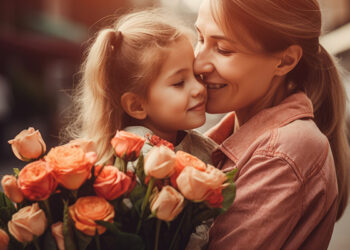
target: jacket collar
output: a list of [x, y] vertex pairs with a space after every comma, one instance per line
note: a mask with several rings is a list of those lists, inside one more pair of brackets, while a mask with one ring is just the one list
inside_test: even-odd
[[302, 92], [298, 92], [286, 98], [278, 105], [261, 111], [250, 119], [220, 145], [219, 148], [224, 154], [237, 164], [237, 162], [252, 143], [260, 136], [266, 132], [275, 128], [278, 128], [288, 124], [298, 119], [307, 118], [313, 118], [313, 107], [310, 99]]

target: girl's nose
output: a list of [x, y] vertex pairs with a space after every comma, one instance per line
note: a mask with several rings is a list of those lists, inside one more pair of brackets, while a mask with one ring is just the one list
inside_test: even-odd
[[193, 83], [193, 87], [191, 93], [192, 96], [195, 97], [201, 97], [206, 96], [206, 89], [205, 85], [200, 82], [195, 78], [194, 77]]
[[201, 45], [197, 45], [195, 53], [196, 57], [195, 56], [194, 67], [194, 71], [195, 75], [204, 75], [208, 73], [210, 73], [214, 71], [214, 66], [210, 60], [208, 53], [208, 51], [204, 50]]

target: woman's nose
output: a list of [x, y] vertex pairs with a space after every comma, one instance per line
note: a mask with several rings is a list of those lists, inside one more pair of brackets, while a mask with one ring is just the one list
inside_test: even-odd
[[195, 75], [210, 73], [214, 71], [214, 67], [210, 59], [207, 51], [201, 48], [204, 46], [200, 46], [196, 48], [195, 55], [196, 55], [194, 63], [194, 71]]

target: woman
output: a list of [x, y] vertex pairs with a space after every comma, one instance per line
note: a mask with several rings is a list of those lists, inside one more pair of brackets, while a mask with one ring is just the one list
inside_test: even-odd
[[210, 231], [209, 249], [327, 249], [336, 219], [341, 217], [347, 202], [347, 164], [349, 157], [349, 146], [346, 138], [345, 115], [345, 93], [333, 61], [327, 52], [319, 43], [321, 24], [321, 18], [319, 6], [316, 0], [296, 0], [290, 1], [272, 0], [249, 1], [245, 0], [203, 0], [195, 26], [198, 31], [198, 40], [194, 70], [207, 85], [208, 93], [207, 112], [212, 113], [221, 113], [233, 111], [223, 121], [210, 131], [209, 135], [220, 144], [219, 150], [213, 154], [220, 162], [218, 166], [227, 171], [238, 167], [238, 173], [236, 178], [237, 192], [236, 200], [229, 211], [216, 219]]

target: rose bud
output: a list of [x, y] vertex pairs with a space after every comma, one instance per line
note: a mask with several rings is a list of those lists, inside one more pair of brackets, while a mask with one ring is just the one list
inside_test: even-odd
[[185, 167], [193, 167], [201, 171], [205, 171], [206, 167], [206, 164], [198, 158], [186, 152], [180, 150], [176, 152], [176, 161], [175, 170], [174, 174], [170, 177], [171, 183], [176, 189], [177, 187], [176, 180], [178, 176]]
[[21, 160], [24, 161], [28, 161], [30, 160], [39, 158], [40, 156], [46, 152], [46, 144], [45, 144], [39, 131], [31, 127], [27, 128], [29, 129], [23, 130], [13, 139], [8, 141], [9, 144], [11, 144], [12, 150], [16, 157]]
[[117, 168], [113, 166], [104, 166], [101, 172], [100, 171], [102, 167], [98, 165], [95, 169], [95, 175], [99, 174], [95, 181], [93, 185], [95, 191], [97, 195], [106, 199], [107, 200], [113, 200], [117, 198], [128, 191], [131, 183], [131, 178]]
[[35, 203], [30, 206], [25, 207], [20, 209], [17, 213], [13, 214], [11, 221], [8, 222], [8, 227], [10, 234], [14, 236], [18, 241], [23, 243], [32, 241], [34, 236], [39, 236], [43, 234], [46, 228], [47, 224], [47, 220], [44, 211], [40, 209], [38, 203]]
[[206, 199], [211, 193], [213, 191], [220, 188], [224, 188], [225, 186], [224, 182], [226, 181], [227, 177], [223, 172], [216, 168], [208, 164], [206, 171], [201, 171], [197, 169], [192, 167], [185, 167], [178, 177], [176, 181], [178, 188], [183, 195], [188, 199], [194, 201], [202, 201]]
[[28, 164], [21, 170], [18, 176], [18, 185], [24, 196], [28, 199], [34, 201], [42, 200], [46, 200], [55, 190], [57, 186], [57, 183], [47, 162], [40, 160]]
[[85, 153], [82, 148], [78, 147], [63, 145], [54, 148], [50, 150], [45, 159], [49, 164], [53, 174], [57, 182], [66, 188], [72, 190], [76, 190], [90, 177], [91, 173], [91, 169], [97, 159], [97, 155], [93, 152]]
[[206, 199], [206, 201], [210, 207], [217, 208], [222, 207], [222, 203], [224, 199], [222, 193], [222, 188], [221, 188], [214, 190], [210, 193]]
[[139, 155], [142, 148], [145, 142], [145, 138], [139, 136], [125, 131], [117, 131], [115, 136], [112, 138], [111, 143], [114, 149], [115, 153], [118, 157], [123, 159], [127, 161], [132, 161], [136, 160]]
[[4, 230], [0, 229], [0, 250], [6, 250], [8, 249], [9, 239], [10, 241], [9, 236]]
[[113, 206], [104, 199], [105, 198], [94, 196], [86, 196], [78, 199], [75, 204], [69, 207], [69, 213], [74, 222], [77, 229], [90, 236], [95, 236], [96, 228], [99, 235], [105, 232], [106, 228], [100, 225], [98, 225], [93, 221], [97, 220], [101, 220], [111, 222], [113, 222], [114, 215], [115, 215]]
[[153, 214], [155, 214], [158, 219], [165, 221], [171, 221], [183, 210], [184, 202], [184, 197], [172, 187], [170, 186], [164, 186], [160, 192], [154, 197], [151, 203], [150, 208]]
[[65, 250], [64, 242], [63, 231], [63, 223], [59, 221], [59, 222], [56, 223], [51, 225], [51, 230], [52, 234], [55, 239], [59, 250]]
[[12, 201], [16, 203], [20, 203], [22, 202], [24, 198], [23, 194], [18, 186], [16, 177], [11, 175], [6, 175], [2, 178], [1, 182], [5, 195]]
[[145, 174], [153, 177], [158, 179], [162, 179], [168, 177], [174, 173], [175, 167], [175, 154], [172, 150], [167, 147], [162, 145], [162, 146], [158, 147], [156, 146], [151, 149], [146, 156], [144, 162], [144, 168]]
[[77, 139], [69, 141], [65, 146], [69, 146], [78, 147], [82, 149], [85, 153], [92, 152], [98, 153], [97, 152], [95, 143], [91, 140], [87, 140], [83, 139], [79, 138], [81, 139]]

